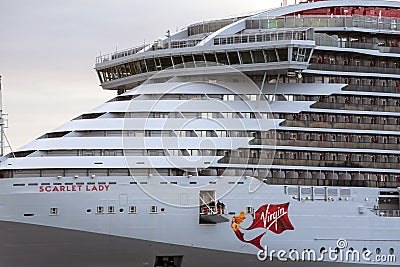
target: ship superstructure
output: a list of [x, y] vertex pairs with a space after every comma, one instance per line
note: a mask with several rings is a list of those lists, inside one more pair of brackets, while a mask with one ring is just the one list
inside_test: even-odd
[[[315, 252], [322, 258], [308, 261], [310, 265], [337, 266], [389, 266], [398, 264], [400, 247], [400, 171], [398, 167], [400, 160], [400, 3], [387, 1], [337, 1], [333, 0], [302, 3], [235, 18], [196, 23], [153, 43], [98, 57], [96, 61], [96, 69], [102, 88], [118, 92], [115, 98], [48, 133], [9, 155], [1, 162], [0, 219], [6, 231], [0, 231], [3, 240], [0, 260], [6, 266], [42, 266], [42, 257], [48, 257], [49, 266], [219, 266], [223, 264], [257, 266], [268, 265], [256, 257], [272, 251], [286, 251], [283, 260], [275, 254], [273, 265], [300, 265], [293, 255]], [[346, 254], [357, 254], [360, 258], [348, 259]]]

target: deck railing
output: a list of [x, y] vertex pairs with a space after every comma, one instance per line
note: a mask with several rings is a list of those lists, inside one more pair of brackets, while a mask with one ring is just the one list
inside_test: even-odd
[[281, 30], [270, 32], [266, 32], [246, 34], [238, 34], [221, 36], [214, 38], [214, 45], [218, 45], [241, 44], [245, 43], [266, 42], [274, 41], [295, 40], [314, 40], [314, 34], [312, 29], [308, 29], [304, 30]]
[[273, 17], [269, 17], [265, 15], [255, 16], [247, 20], [246, 25], [247, 29], [263, 29], [286, 28], [305, 28], [310, 27], [314, 28], [345, 27], [353, 27], [369, 29], [384, 30], [400, 30], [400, 18], [387, 18], [375, 16], [362, 16], [358, 15], [348, 16], [328, 16], [324, 15], [318, 16], [313, 15], [307, 16], [299, 16]]
[[149, 45], [145, 44], [144, 44], [139, 46], [131, 48], [130, 48], [112, 53], [107, 54], [98, 56], [96, 59], [96, 64], [102, 63], [108, 61], [124, 57], [135, 54], [142, 50]]

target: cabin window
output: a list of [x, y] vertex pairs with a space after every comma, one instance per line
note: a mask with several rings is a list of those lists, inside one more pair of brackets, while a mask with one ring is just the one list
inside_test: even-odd
[[246, 208], [246, 212], [249, 214], [253, 214], [254, 212], [254, 207], [249, 206], [247, 207]]
[[58, 215], [58, 208], [53, 207], [51, 208], [50, 209], [50, 215], [54, 215], [52, 216]]
[[151, 206], [150, 209], [150, 213], [157, 213], [158, 211], [158, 207], [156, 206]]
[[132, 214], [136, 214], [137, 212], [137, 207], [135, 206], [130, 206], [129, 209], [129, 213]]
[[98, 206], [97, 209], [97, 214], [103, 214], [104, 212], [104, 207], [102, 206]]
[[108, 206], [108, 213], [110, 214], [114, 214], [115, 212], [115, 207], [113, 206]]

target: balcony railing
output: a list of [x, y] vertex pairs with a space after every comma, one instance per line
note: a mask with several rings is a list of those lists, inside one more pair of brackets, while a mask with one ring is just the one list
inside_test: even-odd
[[394, 74], [399, 75], [400, 73], [400, 68], [393, 68], [387, 67], [389, 68], [379, 67], [374, 67], [360, 66], [352, 65], [330, 64], [319, 64], [313, 63], [310, 65], [310, 69], [317, 70], [329, 71], [348, 72], [354, 72], [375, 73], [390, 74]]
[[169, 41], [167, 40], [156, 42], [151, 46], [147, 44], [124, 50], [113, 53], [102, 55], [96, 58], [96, 64], [97, 64], [120, 58], [126, 57], [137, 53], [145, 48], [150, 46], [149, 51], [154, 51], [166, 49], [171, 49], [191, 47], [195, 46], [203, 40], [203, 37], [198, 39], [191, 39], [173, 40]]
[[140, 46], [139, 46], [123, 50], [112, 53], [107, 54], [105, 55], [101, 55], [96, 58], [96, 64], [102, 63], [108, 61], [128, 56], [135, 54], [143, 49], [149, 45], [145, 44]]
[[361, 16], [357, 15], [351, 16], [325, 16], [323, 15], [319, 16], [310, 16], [305, 16], [295, 17], [297, 16], [284, 17], [270, 18], [266, 16], [255, 16], [246, 21], [246, 28], [251, 29], [264, 29], [287, 28], [306, 28], [308, 27], [317, 28], [341, 27], [340, 28], [352, 27], [381, 30], [400, 30], [400, 18], [387, 18], [372, 16]]
[[388, 85], [389, 86], [373, 85], [361, 85], [351, 84], [347, 86], [342, 90], [349, 91], [354, 91], [373, 92], [393, 93], [400, 93], [400, 88], [396, 86], [392, 86]]
[[314, 40], [314, 33], [312, 29], [305, 30], [291, 30], [279, 31], [267, 32], [251, 34], [241, 34], [229, 35], [221, 36], [214, 38], [214, 45], [240, 44], [246, 43], [265, 42], [275, 41], [292, 40]]

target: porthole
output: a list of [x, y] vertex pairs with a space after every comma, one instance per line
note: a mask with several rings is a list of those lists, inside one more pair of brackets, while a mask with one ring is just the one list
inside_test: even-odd
[[338, 247], [335, 248], [335, 253], [338, 254], [340, 253], [340, 248]]
[[121, 207], [119, 210], [120, 213], [123, 213], [124, 211], [123, 207], [122, 209]]
[[165, 208], [161, 208], [161, 212], [165, 212]]
[[379, 255], [381, 254], [381, 248], [376, 248], [376, 254]]
[[389, 251], [390, 255], [394, 255], [395, 251], [394, 248], [390, 248]]
[[91, 209], [87, 209], [86, 211], [87, 213], [91, 213], [93, 211]]

